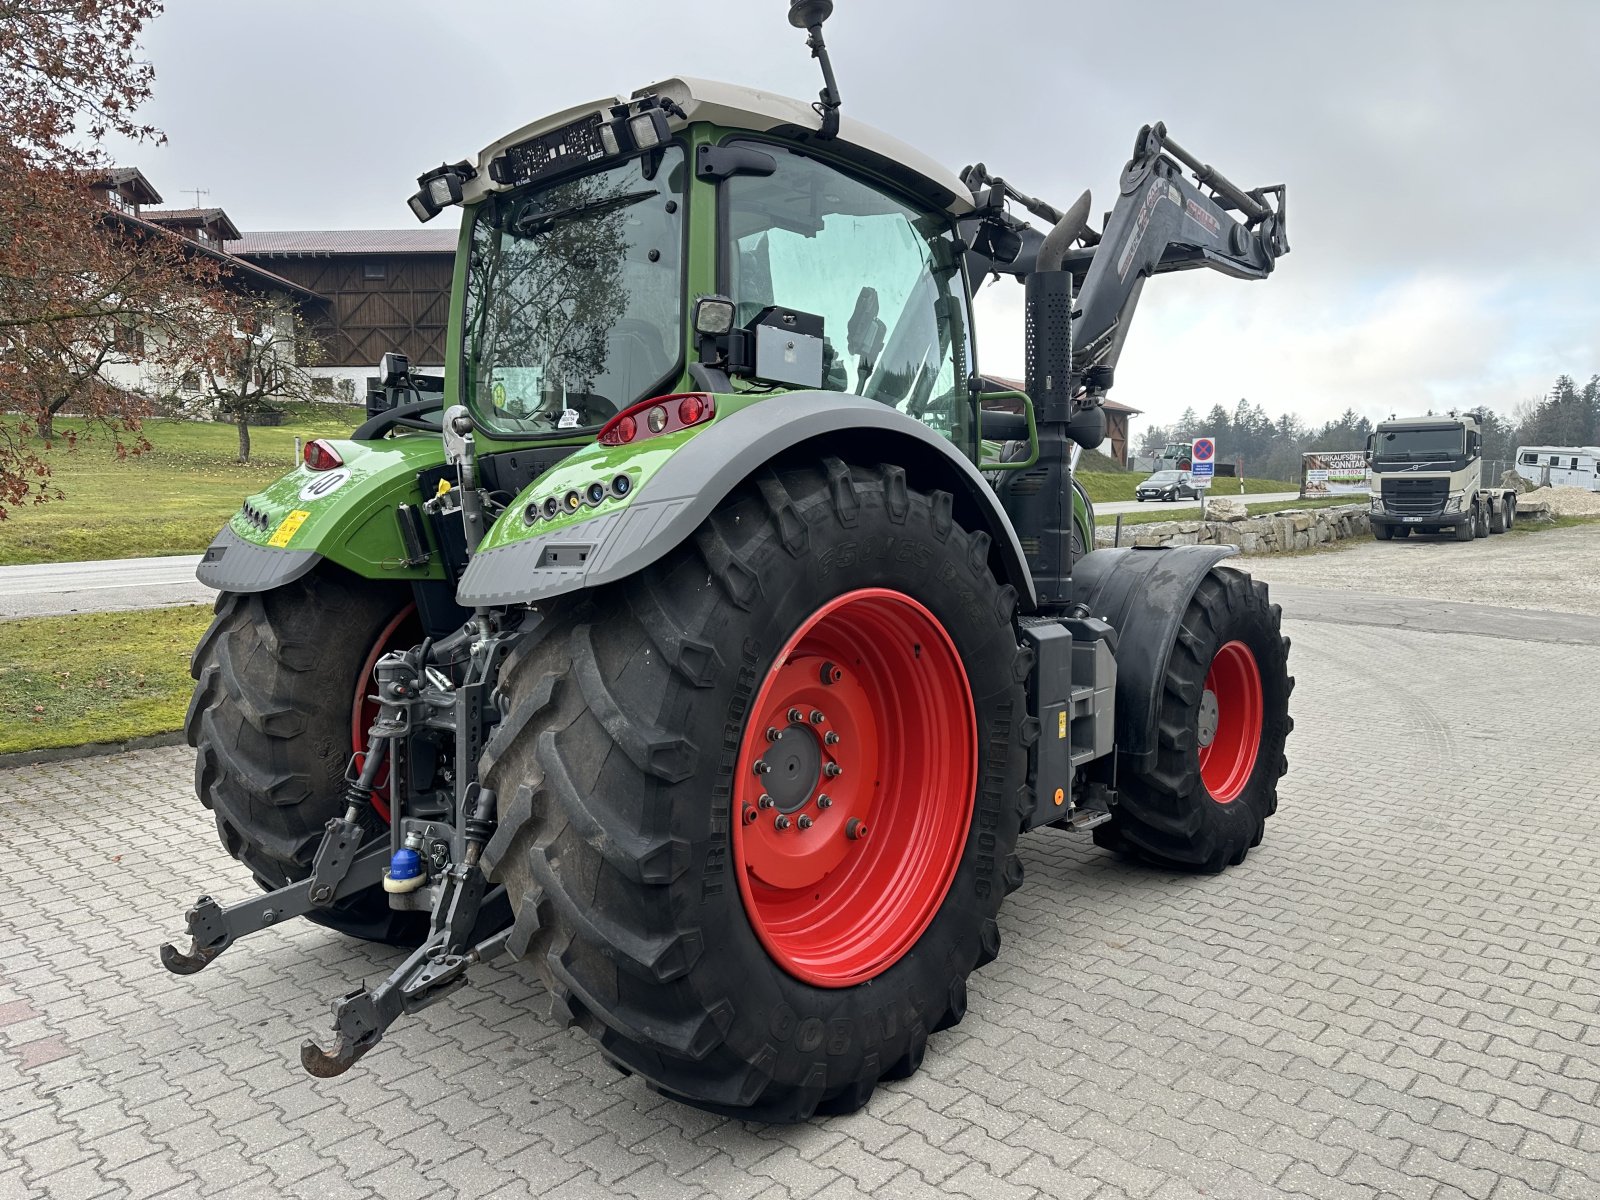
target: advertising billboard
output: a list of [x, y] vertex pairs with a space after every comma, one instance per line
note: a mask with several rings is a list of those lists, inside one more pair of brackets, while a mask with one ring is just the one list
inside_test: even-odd
[[1302, 454], [1302, 466], [1301, 497], [1309, 497], [1348, 494], [1366, 494], [1370, 489], [1370, 473], [1363, 451], [1346, 451], [1342, 452], [1312, 452]]

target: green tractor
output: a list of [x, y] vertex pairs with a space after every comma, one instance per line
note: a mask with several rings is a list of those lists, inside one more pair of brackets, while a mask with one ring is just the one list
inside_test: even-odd
[[[594, 1036], [608, 1060], [663, 1093], [713, 1111], [773, 1122], [859, 1108], [880, 1082], [915, 1072], [932, 1035], [964, 1018], [969, 974], [999, 954], [1001, 900], [1022, 883], [1018, 835], [1046, 825], [1090, 832], [1103, 847], [1168, 868], [1215, 872], [1244, 859], [1276, 807], [1292, 687], [1277, 606], [1216, 547], [1093, 550], [1091, 507], [1071, 476], [1078, 451], [1105, 436], [1103, 401], [1144, 279], [1192, 267], [1261, 279], [1286, 250], [1283, 187], [1244, 191], [1182, 151], [1159, 125], [1141, 130], [1101, 230], [1090, 227], [1088, 194], [1063, 211], [974, 166], [958, 177], [892, 138], [842, 117], [822, 32], [830, 0], [797, 0], [790, 8], [826, 78], [817, 104], [682, 77], [549, 116], [423, 178], [410, 206], [423, 219], [461, 209], [446, 374], [426, 380], [389, 355], [366, 422], [347, 440], [311, 442], [300, 468], [245, 502], [204, 556], [198, 577], [220, 590], [216, 620], [195, 651], [187, 737], [197, 752], [197, 790], [231, 853], [267, 893], [226, 907], [204, 896], [187, 913], [189, 948], [162, 947], [168, 969], [193, 974], [241, 937], [301, 916], [352, 935], [412, 948], [386, 980], [335, 1000], [332, 1049], [305, 1042], [301, 1062], [319, 1077], [344, 1072], [399, 1018], [461, 987], [477, 962], [508, 954], [536, 972], [558, 1017]], [[969, 297], [988, 274], [1013, 275], [1026, 288], [1027, 390], [1006, 392], [980, 375]]]

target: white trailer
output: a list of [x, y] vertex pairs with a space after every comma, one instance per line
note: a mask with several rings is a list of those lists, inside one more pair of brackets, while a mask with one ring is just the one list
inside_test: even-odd
[[1518, 475], [1536, 486], [1576, 486], [1592, 491], [1600, 491], [1600, 447], [1524, 446], [1518, 448], [1516, 466]]

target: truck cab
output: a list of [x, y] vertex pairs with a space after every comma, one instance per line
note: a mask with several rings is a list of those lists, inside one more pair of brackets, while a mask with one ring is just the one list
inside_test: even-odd
[[1452, 530], [1459, 541], [1502, 531], [1509, 523], [1515, 493], [1505, 489], [1485, 489], [1482, 478], [1481, 431], [1472, 416], [1429, 414], [1421, 417], [1395, 418], [1380, 423], [1368, 440], [1367, 455], [1372, 475], [1370, 521], [1377, 540], [1409, 536], [1414, 530], [1430, 534]]

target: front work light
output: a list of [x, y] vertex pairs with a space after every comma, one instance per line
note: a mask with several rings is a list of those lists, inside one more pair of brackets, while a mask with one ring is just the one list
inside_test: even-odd
[[462, 198], [462, 180], [452, 172], [431, 179], [427, 186], [429, 197], [437, 209], [460, 202]]
[[419, 221], [427, 222], [444, 208], [463, 201], [463, 183], [476, 177], [476, 168], [467, 160], [454, 164], [444, 164], [418, 177], [417, 182], [420, 190], [408, 200], [408, 205]]
[[423, 189], [408, 199], [408, 206], [419, 221], [425, 223], [437, 215], [440, 209], [433, 204], [427, 191]]
[[669, 134], [666, 115], [658, 109], [652, 109], [629, 119], [628, 124], [629, 133], [636, 149], [647, 150], [662, 144], [668, 140]]
[[693, 312], [693, 323], [696, 333], [705, 336], [723, 336], [732, 331], [736, 313], [734, 302], [724, 295], [703, 296], [696, 301]]

